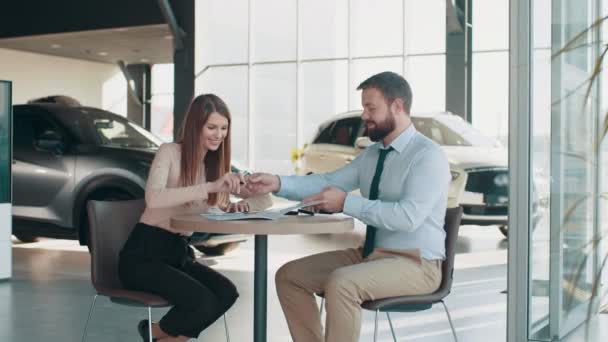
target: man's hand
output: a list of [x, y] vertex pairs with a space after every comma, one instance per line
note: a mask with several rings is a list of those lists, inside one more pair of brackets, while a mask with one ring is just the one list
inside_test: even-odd
[[246, 177], [246, 187], [249, 192], [253, 195], [265, 194], [272, 192], [276, 192], [280, 190], [280, 180], [278, 176], [265, 173], [255, 173]]
[[302, 200], [302, 202], [319, 201], [323, 201], [323, 203], [313, 206], [312, 209], [313, 211], [317, 212], [321, 210], [332, 213], [343, 212], [344, 204], [347, 193], [335, 187], [325, 187], [323, 191], [317, 194], [308, 197]]

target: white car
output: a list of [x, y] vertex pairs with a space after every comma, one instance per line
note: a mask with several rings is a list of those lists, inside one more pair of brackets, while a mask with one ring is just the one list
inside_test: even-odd
[[[460, 117], [448, 112], [415, 114], [411, 118], [418, 131], [441, 145], [449, 159], [452, 177], [450, 186], [448, 206], [453, 207], [461, 204], [464, 210], [462, 224], [487, 225], [498, 225], [501, 232], [507, 236], [508, 202], [508, 151], [495, 139], [485, 136]], [[304, 174], [330, 172], [352, 161], [361, 151], [372, 143], [366, 135], [365, 125], [361, 125], [361, 110], [339, 114], [321, 124], [312, 142], [307, 144], [298, 160], [298, 174]]]

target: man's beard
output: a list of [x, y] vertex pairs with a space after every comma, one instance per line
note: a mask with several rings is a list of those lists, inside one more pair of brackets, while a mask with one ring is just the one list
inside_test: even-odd
[[388, 135], [395, 129], [396, 125], [395, 119], [392, 113], [389, 112], [385, 120], [379, 123], [373, 122], [375, 127], [373, 128], [367, 128], [369, 137], [372, 141], [376, 142], [382, 140]]

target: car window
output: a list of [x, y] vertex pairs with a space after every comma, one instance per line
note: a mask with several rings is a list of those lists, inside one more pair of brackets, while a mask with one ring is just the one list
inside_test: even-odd
[[472, 146], [493, 147], [502, 147], [501, 143], [497, 139], [487, 136], [473, 127], [472, 125], [464, 120], [460, 117], [455, 115], [437, 115], [434, 119], [459, 136], [466, 141]]
[[359, 129], [361, 125], [361, 121], [359, 117], [353, 117], [349, 118], [341, 119], [321, 127], [319, 132], [313, 142], [316, 144], [334, 144], [346, 146], [353, 146], [359, 132]]
[[154, 137], [142, 128], [126, 120], [117, 120], [110, 118], [94, 118], [92, 122], [99, 141], [100, 145], [114, 146], [119, 147], [128, 147], [145, 148], [158, 147], [160, 142]]
[[321, 127], [320, 131], [317, 136], [313, 141], [313, 143], [318, 144], [327, 144], [331, 143], [332, 138], [331, 136], [331, 132], [335, 122], [333, 122], [323, 127]]
[[412, 121], [419, 132], [440, 145], [455, 146], [471, 146], [471, 144], [460, 135], [433, 118], [414, 118], [413, 116]]
[[28, 113], [23, 113], [14, 117], [14, 145], [18, 148], [26, 148], [33, 149], [35, 140], [45, 133], [52, 132], [56, 133], [61, 139], [65, 141], [65, 136], [60, 128], [50, 120], [39, 115]]
[[356, 117], [357, 118], [350, 118], [338, 120], [335, 124], [333, 128], [331, 133], [332, 139], [330, 143], [335, 144], [347, 146], [353, 146], [360, 126], [361, 122], [360, 118]]

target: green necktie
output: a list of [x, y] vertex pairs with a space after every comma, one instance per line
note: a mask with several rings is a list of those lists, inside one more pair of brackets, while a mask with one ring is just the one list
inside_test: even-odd
[[[369, 200], [376, 200], [378, 196], [379, 189], [378, 189], [381, 176], [384, 166], [384, 162], [387, 155], [392, 149], [392, 147], [387, 148], [379, 150], [379, 155], [374, 176], [371, 185], [369, 196]], [[368, 225], [366, 231], [366, 236], [362, 254], [365, 258], [373, 251], [375, 243], [375, 237], [377, 228], [372, 226]]]

